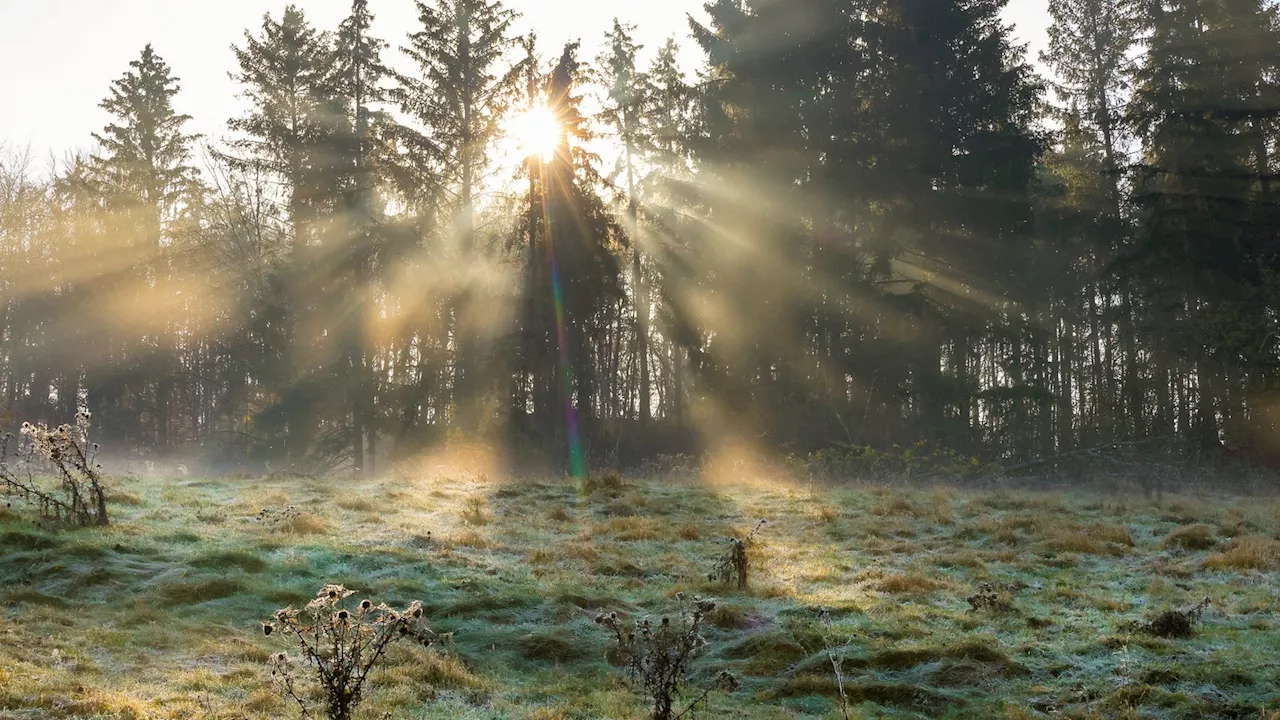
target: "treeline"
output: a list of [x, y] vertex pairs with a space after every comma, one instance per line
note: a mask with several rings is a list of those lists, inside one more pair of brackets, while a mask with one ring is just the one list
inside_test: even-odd
[[[63, 421], [87, 406], [104, 441], [152, 454], [203, 452], [214, 459], [370, 469], [375, 459], [467, 438], [545, 455], [560, 463], [627, 462], [736, 437], [789, 453], [831, 446], [929, 443], [1002, 458], [1024, 458], [1114, 441], [1160, 438], [1186, 449], [1266, 454], [1280, 445], [1276, 414], [1280, 360], [1280, 22], [1269, 0], [1050, 0], [1053, 23], [1041, 79], [1000, 19], [1005, 0], [714, 0], [690, 30], [705, 59], [695, 78], [682, 73], [673, 40], [642, 64], [631, 26], [614, 24], [600, 57], [586, 63], [573, 44], [552, 55], [512, 30], [516, 15], [497, 0], [425, 0], [394, 64], [364, 0], [353, 0], [350, 16], [332, 32], [313, 27], [293, 5], [245, 34], [229, 59], [251, 110], [228, 122], [229, 142], [204, 146], [185, 130], [178, 79], [150, 46], [109, 89], [96, 153], [68, 161], [51, 179], [13, 152], [0, 165], [0, 410], [13, 420]], [[509, 118], [544, 106], [561, 125], [556, 150], [512, 162]]]

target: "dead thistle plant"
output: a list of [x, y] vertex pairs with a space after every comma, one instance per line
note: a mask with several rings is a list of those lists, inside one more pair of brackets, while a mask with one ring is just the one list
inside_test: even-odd
[[728, 537], [728, 550], [718, 557], [711, 571], [708, 575], [708, 580], [725, 584], [735, 584], [740, 589], [746, 589], [749, 583], [750, 563], [750, 556], [749, 551], [755, 542], [754, 538], [758, 531], [768, 522], [762, 518], [751, 531], [742, 537]]
[[[87, 526], [106, 526], [108, 521], [101, 465], [95, 461], [99, 445], [88, 441], [90, 413], [82, 410], [77, 415], [74, 425], [64, 424], [52, 429], [41, 425], [24, 422], [17, 437], [7, 433], [0, 437], [0, 494], [33, 505], [42, 519], [61, 525]], [[57, 488], [47, 487], [41, 478], [51, 474], [59, 480]]]
[[664, 615], [657, 623], [647, 616], [629, 624], [621, 620], [616, 612], [598, 615], [594, 622], [612, 632], [620, 659], [633, 679], [641, 683], [652, 704], [651, 720], [677, 720], [691, 714], [716, 689], [737, 690], [738, 680], [726, 671], [720, 672], [713, 683], [679, 713], [675, 714], [675, 700], [681, 688], [687, 684], [692, 661], [709, 644], [701, 634], [703, 618], [717, 607], [712, 599], [696, 598], [688, 602], [681, 592], [676, 598], [683, 604], [678, 621]]
[[340, 585], [329, 584], [322, 588], [314, 599], [300, 610], [290, 606], [276, 612], [274, 621], [262, 624], [263, 633], [268, 636], [277, 632], [296, 641], [301, 658], [296, 660], [286, 652], [278, 652], [271, 658], [272, 677], [279, 690], [299, 706], [303, 718], [313, 718], [313, 709], [302, 681], [304, 674], [324, 692], [323, 711], [327, 720], [351, 720], [363, 697], [365, 685], [370, 673], [384, 657], [389, 645], [401, 640], [409, 640], [427, 647], [441, 638], [420, 622], [423, 612], [421, 603], [416, 601], [403, 610], [395, 610], [384, 603], [376, 605], [368, 599], [363, 600], [353, 609], [346, 606], [345, 599], [355, 593]]

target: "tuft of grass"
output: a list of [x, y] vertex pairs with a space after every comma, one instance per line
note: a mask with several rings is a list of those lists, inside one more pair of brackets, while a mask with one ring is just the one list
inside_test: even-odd
[[193, 567], [198, 568], [223, 570], [230, 569], [239, 569], [249, 573], [259, 573], [264, 571], [268, 566], [267, 562], [257, 555], [247, 550], [238, 549], [236, 550], [226, 550], [200, 555], [192, 559], [188, 564]]
[[1206, 525], [1200, 524], [1196, 524], [1175, 528], [1161, 541], [1161, 546], [1166, 549], [1175, 548], [1186, 550], [1206, 550], [1217, 546], [1217, 540], [1214, 536], [1213, 529]]
[[946, 583], [928, 577], [918, 573], [910, 573], [908, 574], [891, 574], [884, 577], [876, 583], [875, 589], [881, 592], [896, 594], [921, 594], [933, 592], [947, 587]]
[[482, 526], [488, 524], [489, 517], [486, 511], [486, 502], [484, 498], [479, 496], [472, 496], [467, 499], [460, 516], [464, 523], [473, 526]]
[[872, 507], [871, 512], [874, 515], [883, 517], [888, 516], [893, 516], [912, 517], [918, 515], [918, 509], [908, 498], [901, 496], [895, 496]]
[[582, 485], [583, 492], [588, 495], [600, 494], [607, 496], [616, 496], [621, 494], [625, 485], [620, 475], [615, 472], [609, 471], [603, 473], [591, 475], [584, 479]]
[[689, 541], [695, 541], [702, 539], [702, 529], [698, 524], [692, 523], [685, 523], [677, 529], [675, 534], [678, 539]]
[[516, 643], [520, 656], [527, 660], [555, 664], [565, 664], [580, 659], [584, 654], [581, 642], [576, 642], [571, 633], [564, 628], [541, 630], [522, 636]]
[[1264, 537], [1248, 536], [1231, 540], [1222, 551], [1209, 556], [1203, 562], [1203, 567], [1218, 570], [1273, 570], [1280, 566], [1280, 541]]
[[360, 495], [350, 494], [340, 496], [335, 500], [335, 504], [340, 508], [352, 511], [367, 512], [375, 510], [376, 506], [368, 499]]
[[161, 604], [168, 606], [191, 605], [223, 599], [239, 594], [245, 590], [245, 584], [233, 578], [208, 578], [204, 579], [173, 582], [159, 586], [156, 591]]
[[1062, 553], [1074, 553], [1092, 555], [1122, 555], [1135, 545], [1131, 532], [1125, 527], [1103, 523], [1085, 527], [1066, 527], [1053, 532], [1048, 536], [1046, 543], [1052, 550]]
[[707, 615], [707, 622], [716, 627], [727, 630], [741, 629], [749, 626], [749, 611], [742, 606], [722, 603], [717, 605], [714, 610]]
[[302, 512], [282, 522], [279, 527], [280, 531], [295, 535], [324, 535], [330, 532], [329, 526], [324, 519], [310, 512]]

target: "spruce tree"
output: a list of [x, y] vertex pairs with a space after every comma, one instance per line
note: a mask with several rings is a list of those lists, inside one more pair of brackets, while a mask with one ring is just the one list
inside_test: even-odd
[[[390, 116], [379, 107], [388, 94], [383, 82], [391, 75], [381, 58], [387, 44], [369, 34], [374, 20], [366, 0], [353, 0], [351, 11], [337, 32], [332, 85], [341, 110], [333, 140], [339, 171], [344, 177], [337, 227], [342, 230], [334, 240], [342, 244], [330, 254], [335, 257], [336, 285], [330, 290], [341, 336], [343, 384], [347, 386], [352, 424], [352, 462], [357, 471], [372, 471], [378, 427], [374, 413], [376, 388], [370, 369], [365, 329], [377, 314], [372, 304], [379, 252], [381, 213], [378, 207], [378, 165], [387, 155], [379, 140], [392, 134]], [[365, 458], [366, 435], [371, 457]]]
[[179, 81], [149, 43], [124, 75], [110, 86], [110, 94], [100, 105], [114, 120], [93, 136], [101, 146], [91, 163], [92, 179], [117, 221], [114, 230], [125, 249], [134, 253], [134, 265], [123, 291], [135, 295], [140, 306], [153, 309], [142, 318], [150, 326], [130, 328], [148, 339], [145, 347], [119, 347], [121, 357], [134, 356], [131, 366], [149, 354], [148, 366], [117, 367], [121, 372], [144, 373], [154, 378], [154, 434], [147, 440], [162, 452], [170, 451], [171, 409], [173, 383], [171, 362], [176, 328], [168, 320], [180, 295], [173, 282], [167, 249], [174, 243], [173, 227], [198, 200], [198, 185], [190, 158], [195, 137], [182, 131], [190, 117], [176, 112], [172, 103], [180, 88]]
[[302, 247], [312, 242], [310, 225], [330, 198], [324, 197], [325, 149], [333, 130], [332, 110], [337, 90], [334, 86], [336, 58], [331, 35], [312, 28], [300, 7], [288, 4], [279, 20], [265, 14], [258, 37], [246, 30], [244, 47], [232, 46], [239, 70], [230, 76], [243, 86], [243, 97], [252, 105], [246, 116], [228, 121], [229, 128], [240, 136], [232, 139], [230, 160], [267, 172], [281, 180], [295, 233], [295, 247]]
[[619, 229], [600, 194], [602, 180], [586, 145], [592, 136], [587, 120], [582, 114], [579, 90], [585, 75], [577, 59], [578, 44], [567, 44], [546, 85], [547, 104], [561, 128], [561, 140], [552, 157], [545, 164], [541, 181], [543, 228], [532, 269], [538, 282], [529, 289], [540, 297], [534, 303], [539, 312], [526, 332], [554, 343], [546, 352], [548, 362], [541, 363], [534, 381], [535, 406], [541, 411], [534, 424], [551, 429], [551, 446], [576, 475], [584, 471], [580, 442], [594, 436], [596, 412], [602, 388], [598, 349], [608, 322], [607, 309], [622, 293], [619, 263], [609, 247], [618, 240]]
[[499, 135], [500, 123], [511, 99], [519, 93], [520, 71], [507, 62], [516, 40], [510, 33], [516, 15], [498, 0], [420, 0], [417, 4], [420, 28], [410, 34], [404, 52], [417, 67], [414, 73], [397, 73], [393, 97], [403, 113], [416, 124], [415, 133], [405, 135], [410, 151], [425, 155], [446, 195], [440, 211], [454, 232], [457, 283], [454, 312], [455, 333], [454, 402], [458, 417], [452, 419], [465, 431], [475, 431], [479, 426], [481, 396], [486, 392], [481, 345], [485, 311], [479, 300], [486, 292], [478, 263], [482, 260], [476, 229], [477, 200], [490, 169], [490, 152]]
[[1050, 20], [1048, 49], [1041, 54], [1041, 60], [1055, 75], [1054, 89], [1059, 101], [1074, 110], [1083, 125], [1099, 134], [1107, 158], [1103, 173], [1110, 190], [1112, 213], [1119, 217], [1121, 200], [1120, 179], [1122, 160], [1122, 122], [1131, 72], [1131, 54], [1141, 32], [1141, 14], [1138, 0], [1052, 0], [1049, 5]]
[[248, 113], [227, 123], [236, 136], [230, 142], [230, 152], [225, 156], [235, 167], [259, 172], [278, 181], [292, 228], [291, 249], [274, 274], [268, 313], [274, 338], [267, 341], [277, 362], [263, 380], [276, 396], [276, 403], [258, 418], [269, 435], [282, 435], [286, 459], [294, 464], [306, 461], [315, 435], [325, 357], [316, 351], [325, 317], [317, 318], [310, 312], [321, 289], [314, 284], [314, 269], [329, 218], [338, 204], [344, 174], [339, 172], [341, 154], [335, 151], [341, 103], [335, 86], [336, 62], [333, 37], [313, 28], [297, 5], [288, 5], [279, 20], [264, 16], [259, 36], [246, 31], [244, 47], [233, 47], [239, 70], [231, 76], [243, 85], [243, 96], [251, 103]]

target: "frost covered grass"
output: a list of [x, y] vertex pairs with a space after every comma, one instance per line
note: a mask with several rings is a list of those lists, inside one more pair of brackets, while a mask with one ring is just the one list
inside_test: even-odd
[[[0, 519], [0, 718], [279, 718], [292, 710], [270, 687], [268, 662], [279, 644], [262, 634], [260, 622], [284, 605], [307, 602], [328, 581], [398, 606], [420, 598], [435, 631], [454, 635], [446, 649], [396, 646], [383, 671], [374, 672], [361, 717], [480, 719], [644, 718], [647, 702], [624, 678], [593, 618], [613, 610], [628, 618], [678, 607], [677, 592], [719, 599], [703, 630], [709, 647], [694, 665], [695, 685], [704, 686], [724, 669], [743, 683], [737, 693], [713, 692], [700, 718], [841, 718], [830, 656], [840, 657], [851, 717], [1266, 718], [1280, 710], [1280, 506], [1274, 500], [1170, 498], [1159, 504], [1137, 498], [861, 487], [824, 489], [777, 482], [740, 486], [646, 478], [610, 478], [608, 482], [399, 477], [368, 482], [275, 477], [214, 480], [152, 478], [122, 481], [108, 490], [130, 502], [113, 504], [110, 527], [46, 533], [9, 512]], [[769, 522], [754, 538], [751, 583], [744, 590], [706, 580], [728, 537], [749, 530], [762, 518]], [[1210, 602], [1189, 638], [1165, 638], [1132, 630], [1167, 608], [1191, 606], [1208, 596]], [[997, 593], [1012, 609], [989, 612], [967, 600], [983, 592]]]

